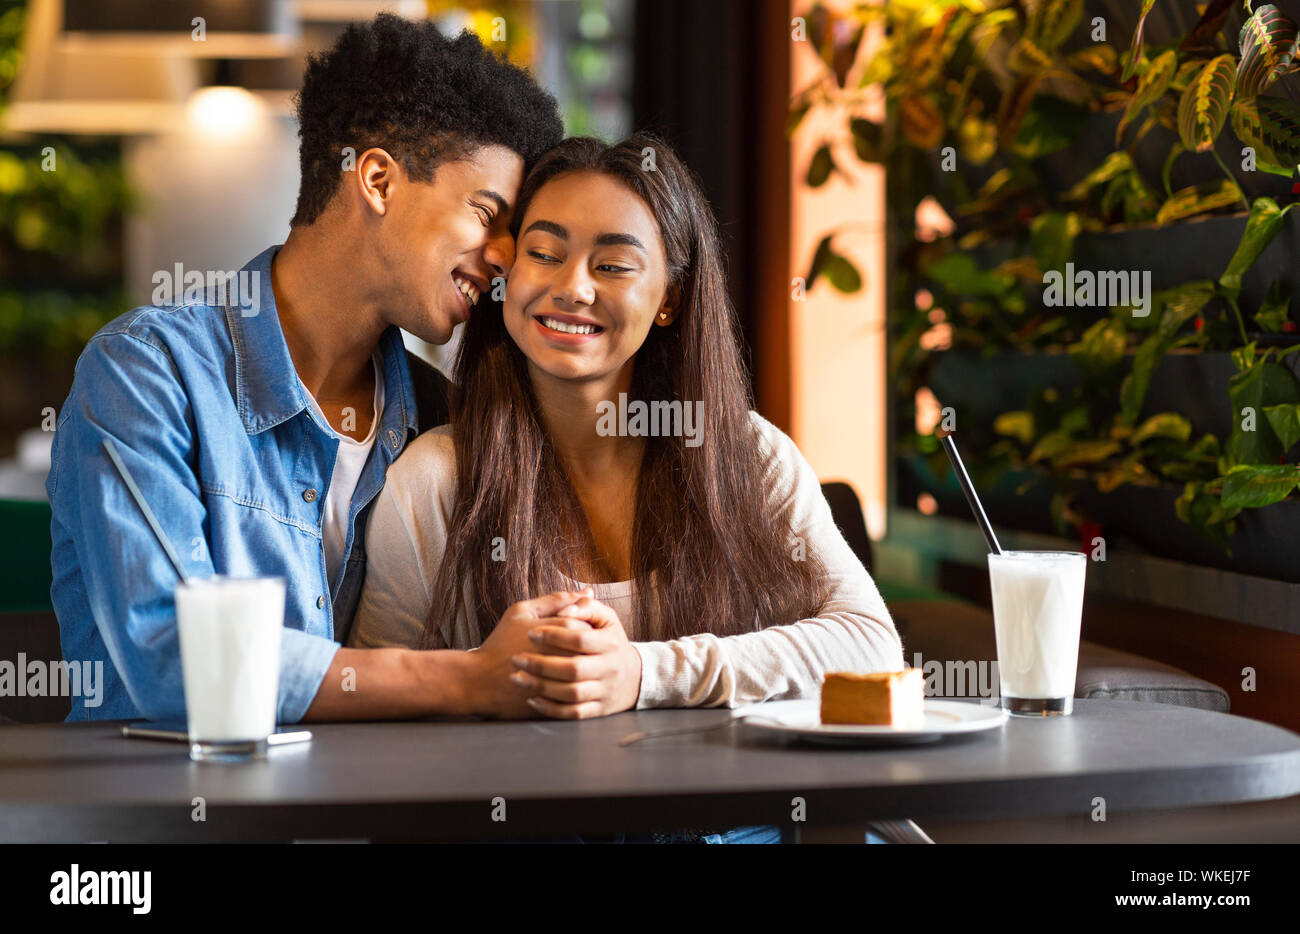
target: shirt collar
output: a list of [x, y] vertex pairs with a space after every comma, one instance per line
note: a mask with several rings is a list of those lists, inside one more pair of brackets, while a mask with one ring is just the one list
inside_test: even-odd
[[[271, 263], [281, 244], [267, 249], [249, 262], [239, 274], [251, 276], [250, 286], [260, 302], [253, 308], [241, 307], [233, 302], [227, 303], [225, 311], [233, 345], [237, 407], [248, 434], [256, 434], [282, 423], [307, 408], [309, 403], [286, 344], [275, 303], [271, 277]], [[418, 426], [414, 388], [407, 365], [401, 333], [397, 327], [389, 326], [381, 337], [379, 347], [384, 366], [385, 404], [377, 439], [395, 455]]]

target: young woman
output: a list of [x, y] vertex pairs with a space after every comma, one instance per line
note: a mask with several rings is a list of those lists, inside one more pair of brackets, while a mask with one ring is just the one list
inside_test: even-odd
[[903, 669], [900, 640], [873, 581], [839, 534], [814, 472], [789, 438], [750, 409], [713, 215], [691, 173], [661, 141], [640, 133], [612, 147], [592, 139], [569, 139], [543, 157], [524, 182], [515, 218], [516, 254], [502, 309], [485, 303], [469, 318], [455, 372], [451, 425], [421, 435], [390, 469], [370, 520], [366, 547], [371, 560], [350, 641], [363, 647], [410, 646], [460, 653], [462, 679], [454, 712], [498, 716], [592, 717], [648, 706], [723, 706], [817, 695], [825, 672]]

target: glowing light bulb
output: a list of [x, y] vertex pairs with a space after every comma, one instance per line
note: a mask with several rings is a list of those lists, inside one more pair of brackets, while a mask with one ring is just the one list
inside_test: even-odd
[[255, 95], [242, 88], [231, 86], [208, 86], [196, 91], [191, 97], [186, 108], [187, 119], [192, 128], [204, 136], [225, 139], [237, 139], [247, 136], [258, 126], [264, 115], [265, 108]]

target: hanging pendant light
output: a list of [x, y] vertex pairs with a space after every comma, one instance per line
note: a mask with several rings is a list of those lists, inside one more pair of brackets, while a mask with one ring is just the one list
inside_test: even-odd
[[181, 105], [201, 84], [196, 60], [160, 55], [122, 55], [98, 51], [70, 52], [60, 42], [63, 8], [61, 0], [30, 0], [21, 47], [22, 57], [7, 106], [0, 113], [0, 123], [5, 131], [22, 133], [131, 134], [155, 132], [175, 126], [184, 116]]
[[205, 58], [243, 58], [284, 56], [294, 53], [300, 38], [300, 26], [292, 0], [169, 0], [163, 4], [153, 0], [63, 0], [64, 12], [63, 43], [72, 51], [112, 51], [131, 54], [150, 53]]

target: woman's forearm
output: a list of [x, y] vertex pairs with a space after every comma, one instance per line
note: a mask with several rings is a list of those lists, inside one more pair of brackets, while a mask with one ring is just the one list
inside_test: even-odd
[[703, 633], [667, 642], [633, 643], [642, 657], [641, 693], [636, 707], [737, 706], [771, 700], [815, 696], [825, 674], [831, 671], [896, 670], [901, 667], [901, 643], [886, 613], [882, 619], [860, 613], [841, 612], [726, 638]]

